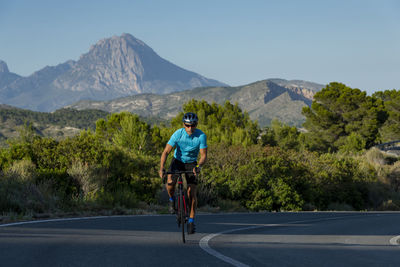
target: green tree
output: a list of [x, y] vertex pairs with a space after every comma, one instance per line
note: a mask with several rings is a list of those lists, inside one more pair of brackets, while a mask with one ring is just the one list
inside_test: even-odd
[[179, 113], [171, 122], [173, 128], [176, 129], [182, 127], [182, 122], [181, 120], [184, 113], [189, 112], [193, 112], [197, 114], [199, 118], [199, 124], [198, 128], [206, 132], [209, 143], [241, 144], [246, 146], [257, 143], [257, 139], [260, 132], [259, 128], [256, 122], [251, 121], [247, 112], [242, 112], [237, 103], [234, 105], [227, 101], [222, 106], [215, 103], [210, 104], [203, 100], [198, 101], [194, 99], [183, 105], [183, 112]]
[[342, 152], [349, 153], [361, 151], [366, 147], [366, 140], [359, 134], [354, 132], [345, 138], [344, 142], [339, 148], [340, 151]]
[[139, 153], [146, 153], [151, 151], [152, 145], [152, 138], [150, 129], [149, 125], [145, 123], [140, 121], [138, 115], [126, 115], [120, 122], [120, 129], [114, 134], [113, 141], [118, 146], [130, 149]]
[[306, 135], [308, 143], [308, 147], [312, 150], [327, 151], [337, 151], [339, 147], [346, 143], [346, 138], [352, 133], [358, 133], [365, 141], [365, 148], [368, 148], [375, 144], [379, 138], [379, 129], [386, 119], [387, 115], [384, 108], [382, 100], [372, 96], [367, 96], [366, 93], [358, 89], [353, 89], [340, 83], [332, 82], [314, 96], [314, 100], [311, 107], [304, 107], [302, 113], [306, 116], [306, 121], [303, 126], [307, 129], [308, 133]]
[[156, 126], [152, 128], [146, 123], [140, 120], [138, 115], [126, 112], [112, 114], [105, 119], [101, 119], [96, 122], [96, 136], [110, 145], [113, 144], [121, 148], [126, 149], [138, 154], [152, 154], [160, 149], [163, 140], [160, 128]]
[[373, 96], [381, 99], [384, 103], [385, 108], [388, 114], [388, 117], [384, 124], [380, 129], [381, 138], [383, 142], [393, 141], [396, 140], [400, 140], [400, 90], [387, 90], [383, 92], [376, 92]]
[[273, 120], [271, 124], [271, 126], [274, 132], [275, 138], [279, 146], [283, 149], [297, 149], [297, 151], [300, 147], [299, 139], [300, 133], [297, 129], [296, 127], [287, 125], [277, 120]]

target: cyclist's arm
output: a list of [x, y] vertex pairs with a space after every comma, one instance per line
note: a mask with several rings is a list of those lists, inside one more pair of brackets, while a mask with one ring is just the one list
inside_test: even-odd
[[160, 161], [160, 166], [159, 175], [161, 179], [163, 175], [163, 171], [166, 160], [170, 152], [172, 151], [173, 147], [171, 145], [167, 144], [163, 152], [162, 153]]
[[198, 164], [201, 168], [204, 165], [207, 159], [207, 148], [202, 148], [204, 149], [200, 149], [200, 159]]
[[203, 133], [200, 137], [200, 157], [199, 164], [198, 162], [199, 167], [201, 167], [205, 164], [207, 157], [207, 136], [204, 134]]
[[[200, 149], [200, 159], [198, 164], [193, 170], [193, 172], [196, 176], [198, 171], [199, 172], [201, 168], [205, 163], [207, 158], [207, 148], [202, 148], [204, 149]], [[197, 166], [201, 167], [200, 168], [196, 170]]]

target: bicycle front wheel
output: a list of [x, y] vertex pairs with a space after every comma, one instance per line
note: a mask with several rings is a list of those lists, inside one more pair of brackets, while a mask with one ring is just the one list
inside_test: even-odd
[[179, 200], [180, 208], [179, 206], [180, 212], [181, 229], [182, 231], [182, 240], [184, 244], [185, 242], [185, 209], [186, 211], [185, 202], [185, 197], [182, 189], [180, 189], [180, 202]]

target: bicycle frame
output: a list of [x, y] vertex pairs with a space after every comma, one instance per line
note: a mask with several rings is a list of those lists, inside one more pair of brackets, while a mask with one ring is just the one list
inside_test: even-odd
[[183, 180], [182, 175], [185, 174], [193, 174], [193, 171], [178, 171], [174, 172], [166, 172], [165, 175], [171, 174], [174, 175], [178, 175], [177, 182], [178, 191], [177, 194], [177, 213], [176, 211], [178, 227], [181, 227], [182, 233], [182, 240], [184, 244], [185, 242], [185, 225], [187, 222], [190, 212], [191, 207], [189, 207], [189, 212], [188, 210], [188, 206], [186, 200], [186, 196], [183, 184]]

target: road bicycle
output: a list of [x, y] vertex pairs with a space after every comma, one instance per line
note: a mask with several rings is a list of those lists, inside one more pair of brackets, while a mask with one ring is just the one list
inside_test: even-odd
[[183, 177], [182, 179], [183, 174], [193, 174], [193, 171], [176, 171], [174, 172], [164, 172], [164, 176], [170, 174], [174, 175], [178, 175], [177, 180], [177, 186], [175, 202], [175, 208], [178, 227], [181, 228], [182, 232], [182, 240], [184, 244], [185, 242], [185, 225], [187, 224], [189, 215], [190, 215], [190, 211], [191, 203], [187, 201], [188, 199], [185, 192], [183, 182]]

